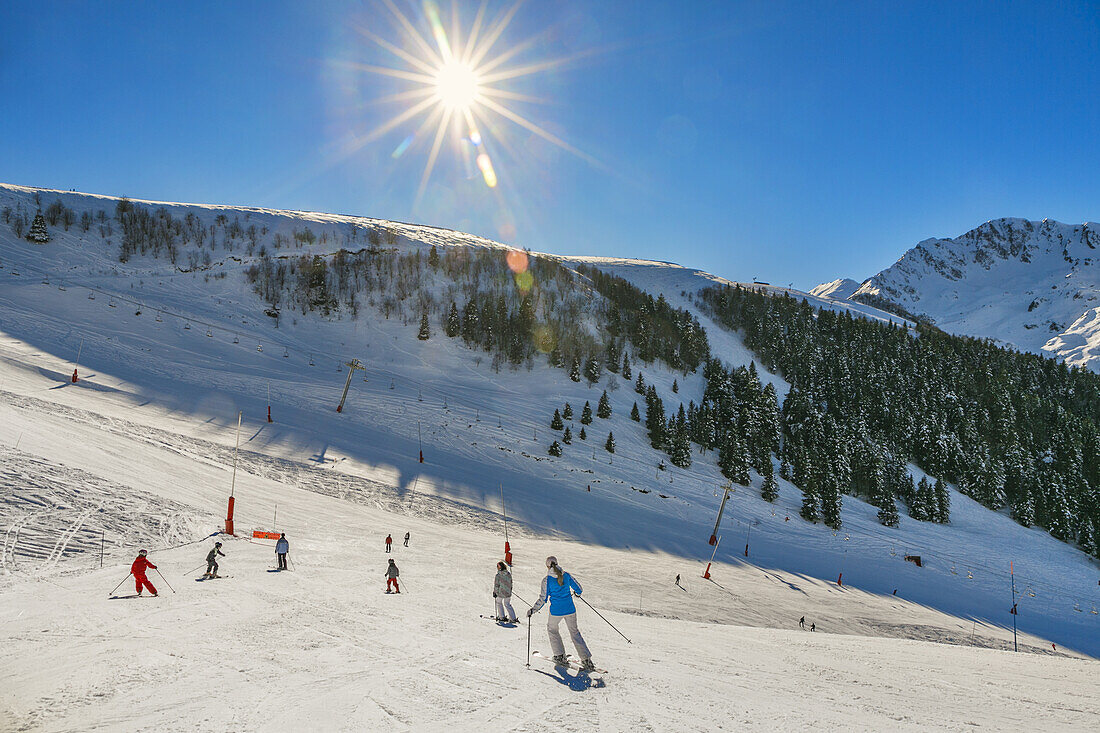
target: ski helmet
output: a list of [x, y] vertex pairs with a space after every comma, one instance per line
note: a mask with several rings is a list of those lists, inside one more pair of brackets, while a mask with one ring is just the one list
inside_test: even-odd
[[215, 547], [221, 547], [222, 545], [222, 543], [220, 542], [216, 542], [215, 545]]
[[140, 549], [138, 555], [143, 557], [147, 555], [147, 550], [143, 549]]
[[555, 556], [548, 556], [546, 560], [546, 568], [550, 568], [557, 565], [557, 560]]

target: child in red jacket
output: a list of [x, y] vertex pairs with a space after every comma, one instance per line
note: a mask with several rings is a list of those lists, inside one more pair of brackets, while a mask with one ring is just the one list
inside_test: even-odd
[[156, 588], [153, 586], [146, 576], [146, 568], [156, 569], [158, 567], [147, 560], [147, 550], [141, 549], [131, 568], [131, 572], [135, 580], [137, 595], [142, 595], [143, 587], [148, 589], [154, 597], [158, 595]]

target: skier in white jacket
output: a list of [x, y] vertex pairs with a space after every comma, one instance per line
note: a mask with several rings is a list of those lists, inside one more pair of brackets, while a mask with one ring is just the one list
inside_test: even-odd
[[572, 598], [574, 592], [579, 596], [582, 592], [582, 587], [570, 574], [565, 572], [558, 566], [556, 557], [550, 555], [545, 562], [549, 572], [543, 579], [540, 595], [533, 607], [528, 611], [528, 618], [537, 612], [549, 599], [550, 607], [547, 630], [550, 643], [554, 656], [554, 662], [561, 665], [568, 664], [559, 630], [560, 622], [564, 620], [570, 633], [573, 644], [580, 658], [581, 669], [588, 670], [595, 670], [590, 652], [577, 626], [576, 610]]
[[495, 578], [493, 595], [495, 600], [496, 614], [496, 620], [502, 623], [506, 622], [515, 623], [519, 620], [515, 614], [510, 600], [512, 593], [512, 578], [505, 562], [501, 561], [497, 563], [497, 572]]

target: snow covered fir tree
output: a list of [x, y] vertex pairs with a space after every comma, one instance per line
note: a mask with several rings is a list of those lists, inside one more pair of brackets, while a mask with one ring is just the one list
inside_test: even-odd
[[27, 233], [27, 240], [40, 244], [44, 244], [49, 242], [50, 238], [45, 218], [41, 212], [37, 212]]

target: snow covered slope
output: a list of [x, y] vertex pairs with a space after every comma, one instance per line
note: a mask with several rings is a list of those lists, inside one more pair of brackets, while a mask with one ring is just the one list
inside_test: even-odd
[[[733, 525], [707, 581], [700, 577], [705, 562], [678, 553], [616, 548], [512, 526], [516, 611], [522, 615], [540, 585], [543, 557], [552, 552], [584, 585], [586, 598], [631, 640], [627, 642], [582, 603], [580, 626], [604, 675], [562, 672], [536, 659], [526, 668], [527, 628], [502, 628], [478, 616], [492, 613], [492, 571], [500, 555], [500, 514], [415, 489], [405, 495], [385, 466], [320, 463], [306, 449], [275, 456], [276, 446], [260, 439], [272, 426], [249, 420], [236, 481], [239, 529], [260, 525], [288, 533], [291, 572], [275, 573], [272, 543], [223, 537], [225, 580], [195, 583], [219, 522], [232, 469], [233, 431], [142, 398], [143, 389], [104, 372], [94, 382], [111, 386], [105, 392], [84, 384], [57, 389], [58, 379], [37, 365], [47, 358], [8, 338], [0, 342], [0, 471], [27, 474], [48, 455], [57, 459], [47, 492], [65, 504], [78, 495], [111, 514], [111, 503], [132, 504], [129, 542], [110, 542], [101, 568], [98, 553], [75, 553], [62, 565], [20, 555], [15, 570], [0, 578], [0, 730], [763, 730], [840, 726], [859, 730], [1006, 728], [1088, 730], [1100, 714], [1094, 691], [1099, 665], [1022, 634], [1020, 647], [1029, 654], [1011, 654], [1011, 631], [969, 618], [954, 618], [903, 598], [920, 583], [929, 582], [913, 565], [885, 555], [880, 562], [896, 571], [899, 596], [860, 589], [774, 568], [756, 547], [778, 549], [765, 521], [753, 529], [753, 557], [743, 559]], [[133, 598], [126, 581], [139, 542], [151, 547], [159, 598]], [[156, 509], [140, 499], [146, 495], [186, 508], [177, 516], [193, 529], [164, 528], [163, 540], [135, 530], [154, 525]], [[395, 558], [400, 570], [401, 595], [381, 592], [386, 559]], [[533, 622], [531, 648], [546, 650], [545, 610]], [[382, 549], [384, 535], [412, 534], [409, 548]], [[44, 500], [34, 521], [45, 531], [55, 506]], [[562, 496], [561, 488], [534, 475], [539, 490]], [[57, 531], [79, 526], [68, 513], [53, 524]], [[853, 561], [845, 572], [855, 583], [866, 573]], [[952, 592], [965, 594], [969, 582], [955, 578]], [[752, 497], [736, 495], [735, 517]], [[846, 542], [854, 559], [862, 538]]]
[[[539, 556], [553, 551], [595, 581], [593, 602], [619, 620], [637, 618], [645, 643], [619, 648], [607, 629], [596, 661], [611, 668], [620, 653], [633, 678], [628, 695], [578, 710], [615, 716], [656, 696], [644, 679], [683, 656], [711, 659], [674, 676], [684, 702], [652, 714], [650, 726], [662, 730], [700, 709], [702, 729], [740, 709], [713, 699], [744, 694], [729, 680], [689, 695], [686, 679], [715, 673], [737, 655], [713, 643], [712, 622], [784, 629], [756, 658], [811, 664], [787, 629], [809, 607], [824, 630], [871, 637], [943, 640], [1005, 648], [1009, 561], [1016, 563], [1021, 629], [1087, 654], [1100, 655], [1096, 567], [1082, 553], [953, 493], [950, 527], [904, 520], [897, 530], [878, 525], [875, 508], [846, 497], [842, 534], [799, 520], [800, 493], [784, 480], [775, 505], [759, 499], [759, 486], [737, 490], [726, 512], [716, 559], [728, 566], [705, 597], [667, 585], [675, 573], [700, 574], [723, 480], [711, 455], [699, 455], [690, 469], [659, 468], [642, 426], [627, 417], [638, 395], [615, 374], [590, 387], [545, 363], [495, 368], [482, 353], [438, 333], [420, 341], [416, 324], [380, 295], [353, 314], [284, 311], [276, 322], [245, 276], [264, 248], [298, 258], [363, 247], [375, 231], [395, 251], [502, 249], [498, 243], [445, 230], [357, 217], [151, 202], [208, 239], [206, 248], [180, 247], [175, 262], [138, 253], [121, 262], [114, 198], [0, 186], [0, 206], [28, 215], [61, 199], [78, 221], [50, 225], [51, 242], [32, 245], [0, 222], [0, 436], [3, 471], [0, 532], [5, 537], [0, 617], [12, 621], [13, 660], [23, 663], [44, 653], [32, 636], [51, 626], [77, 640], [58, 650], [97, 665], [120, 648], [110, 641], [124, 632], [166, 634], [172, 650], [151, 657], [166, 690], [210, 662], [209, 648], [193, 642], [207, 600], [185, 598], [180, 608], [137, 618], [91, 596], [114, 585], [140, 543], [158, 550], [201, 538], [221, 525], [231, 474], [236, 412], [245, 412], [237, 497], [238, 527], [285, 528], [311, 554], [299, 556], [317, 577], [310, 585], [269, 594], [266, 578], [237, 578], [240, 592], [211, 588], [221, 606], [251, 619], [278, 618], [287, 641], [265, 652], [268, 636], [226, 617], [218, 628], [241, 644], [217, 680], [255, 690], [271, 673], [270, 656], [286, 659], [302, 682], [323, 655], [332, 709], [358, 721], [386, 721], [371, 702], [353, 710], [338, 700], [354, 691], [358, 666], [340, 678], [335, 661], [356, 652], [377, 666], [368, 649], [404, 619], [444, 652], [425, 691], [435, 714], [505, 671], [476, 629], [449, 637], [440, 615], [485, 613], [492, 563], [502, 548], [501, 487], [526, 588], [537, 586]], [[363, 575], [347, 575], [385, 535], [434, 535], [436, 552], [410, 566], [409, 589], [430, 599], [389, 618], [372, 604], [352, 634], [331, 640], [361, 608]], [[697, 290], [726, 280], [668, 263], [581, 258], [692, 311]], [[549, 415], [565, 402], [594, 405], [606, 388], [614, 412], [556, 458], [547, 455]], [[71, 692], [75, 707], [103, 692], [73, 669], [62, 685], [42, 675], [20, 690], [43, 702]], [[248, 729], [248, 711], [284, 711], [298, 701], [303, 714], [320, 714], [324, 697], [246, 702], [247, 712], [220, 712], [219, 727]], [[667, 400], [674, 379], [685, 402], [702, 394], [702, 375], [676, 373], [656, 363], [639, 367]], [[715, 354], [733, 366], [753, 358], [738, 337], [699, 316]], [[430, 727], [440, 720], [414, 710], [418, 687], [396, 689], [395, 727]], [[428, 649], [403, 632], [384, 650], [405, 671]], [[565, 295], [582, 303], [577, 328], [590, 328], [599, 313], [599, 296], [581, 285]], [[749, 724], [767, 728], [766, 714], [795, 688], [781, 686], [745, 712]], [[813, 304], [898, 321], [873, 307], [792, 292]], [[196, 548], [165, 551], [166, 563], [181, 575], [204, 554]], [[789, 714], [794, 727], [837, 712], [818, 700]], [[901, 649], [852, 641], [869, 668]], [[351, 357], [362, 360], [342, 415], [335, 412]], [[942, 673], [918, 651], [905, 677]], [[23, 707], [17, 722], [65, 729], [67, 717], [54, 724]], [[104, 573], [91, 573], [96, 534], [107, 551]], [[123, 728], [123, 714], [109, 704], [99, 719]], [[1051, 672], [1076, 690], [1076, 666]], [[169, 708], [154, 707], [139, 727], [164, 720]], [[601, 449], [610, 430], [620, 446], [614, 456]], [[54, 595], [57, 582], [75, 595], [67, 606]], [[180, 702], [195, 691], [184, 685], [164, 699]], [[328, 609], [312, 624], [306, 611], [316, 602]], [[953, 662], [963, 671], [987, 662], [962, 657]], [[131, 690], [137, 678], [118, 679], [108, 690]], [[64, 627], [62, 611], [91, 625]], [[523, 711], [535, 704], [525, 695], [512, 698]], [[760, 374], [785, 393], [780, 376]], [[964, 687], [967, 675], [942, 672]], [[109, 640], [88, 628], [110, 628]], [[923, 568], [903, 559], [921, 554]], [[1028, 638], [1032, 651], [1050, 644]], [[791, 679], [813, 675], [802, 666]]]
[[[994, 219], [954, 239], [927, 239], [904, 254], [898, 262], [863, 283], [849, 298], [854, 301], [869, 303], [929, 319], [947, 332], [991, 338], [1013, 348], [1048, 355], [1073, 365], [1100, 370], [1100, 224], [1069, 225], [1050, 220], [1038, 222], [1012, 218]], [[842, 289], [831, 297], [844, 297]]]
[[811, 295], [838, 300], [846, 300], [860, 288], [861, 283], [849, 278], [842, 278], [828, 283], [824, 283], [817, 286], [810, 290]]

